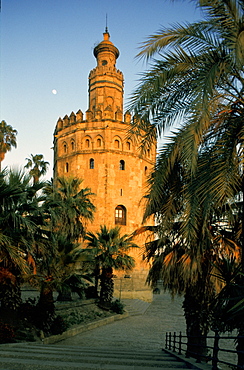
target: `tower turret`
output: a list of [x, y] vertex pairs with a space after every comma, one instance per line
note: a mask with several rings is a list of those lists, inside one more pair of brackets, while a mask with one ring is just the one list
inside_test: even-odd
[[[93, 119], [97, 119], [97, 117], [104, 119], [108, 118], [115, 119], [115, 113], [118, 111], [123, 111], [123, 90], [124, 80], [122, 72], [116, 69], [116, 61], [119, 56], [119, 51], [110, 40], [110, 36], [106, 28], [103, 35], [104, 39], [94, 49], [94, 55], [97, 61], [97, 67], [90, 72], [89, 79], [89, 109], [87, 109], [93, 113]], [[99, 115], [96, 113], [99, 112]]]

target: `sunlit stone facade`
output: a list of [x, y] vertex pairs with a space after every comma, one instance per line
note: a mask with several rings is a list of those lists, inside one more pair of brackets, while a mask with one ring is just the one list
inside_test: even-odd
[[[89, 106], [84, 115], [80, 110], [75, 114], [74, 112], [57, 121], [54, 136], [54, 179], [58, 176], [74, 176], [83, 179], [83, 186], [89, 187], [94, 194], [93, 201], [96, 207], [94, 222], [88, 225], [88, 229], [94, 232], [98, 230], [101, 224], [111, 227], [119, 224], [122, 233], [130, 234], [141, 226], [144, 208], [142, 198], [145, 192], [146, 179], [155, 161], [156, 148], [153, 144], [151, 149], [146, 151], [145, 155], [141, 155], [139, 149], [139, 141], [134, 138], [128, 138], [128, 131], [131, 115], [127, 112], [123, 115], [123, 90], [124, 80], [122, 72], [116, 69], [116, 60], [119, 55], [119, 51], [110, 40], [109, 34], [106, 29], [103, 40], [94, 49], [94, 55], [97, 61], [97, 66], [89, 73]], [[118, 277], [115, 281], [116, 295], [133, 298], [151, 299], [151, 290], [144, 284], [148, 271], [148, 267], [142, 260], [142, 249], [130, 253], [136, 258], [136, 266], [132, 272], [116, 273]], [[146, 237], [141, 236], [136, 241], [142, 246]], [[124, 279], [124, 275], [131, 278]]]

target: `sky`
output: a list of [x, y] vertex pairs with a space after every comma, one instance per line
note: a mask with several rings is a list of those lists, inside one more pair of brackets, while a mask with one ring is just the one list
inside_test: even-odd
[[119, 50], [121, 54], [117, 60], [117, 68], [123, 72], [125, 81], [124, 92], [124, 105], [128, 104], [129, 98], [138, 82], [140, 75], [148, 66], [145, 61], [136, 59], [140, 44], [149, 36], [156, 33], [162, 26], [166, 27], [176, 23], [191, 22], [201, 19], [200, 11], [195, 8], [194, 2], [177, 0], [173, 1], [169, 0], [2, 0], [0, 18], [0, 120], [4, 120], [18, 131], [17, 140], [17, 148], [6, 154], [2, 167], [13, 167], [22, 168], [26, 163], [26, 159], [32, 154], [44, 154], [44, 160], [50, 163], [46, 178], [51, 179], [53, 168], [53, 133], [58, 118], [75, 113], [80, 109], [84, 112], [88, 109], [88, 77], [90, 70], [96, 67], [96, 61], [93, 52], [94, 46], [103, 40], [103, 33], [107, 24], [110, 35], [110, 39]]

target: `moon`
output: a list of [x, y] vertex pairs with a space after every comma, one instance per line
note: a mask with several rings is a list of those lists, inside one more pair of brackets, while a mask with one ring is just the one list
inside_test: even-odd
[[52, 90], [52, 94], [56, 95], [57, 93], [57, 91], [58, 90], [54, 89]]

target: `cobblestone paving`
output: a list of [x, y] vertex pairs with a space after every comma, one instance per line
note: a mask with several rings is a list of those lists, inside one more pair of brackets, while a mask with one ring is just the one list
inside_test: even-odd
[[164, 347], [165, 337], [166, 331], [185, 331], [185, 322], [182, 307], [182, 298], [176, 296], [172, 302], [172, 300], [169, 294], [163, 293], [158, 295], [154, 295], [154, 299], [144, 315], [130, 317], [92, 330], [70, 338], [63, 341], [59, 344], [66, 345], [70, 345], [92, 347], [97, 347], [110, 346], [114, 348], [145, 349], [155, 349]]

